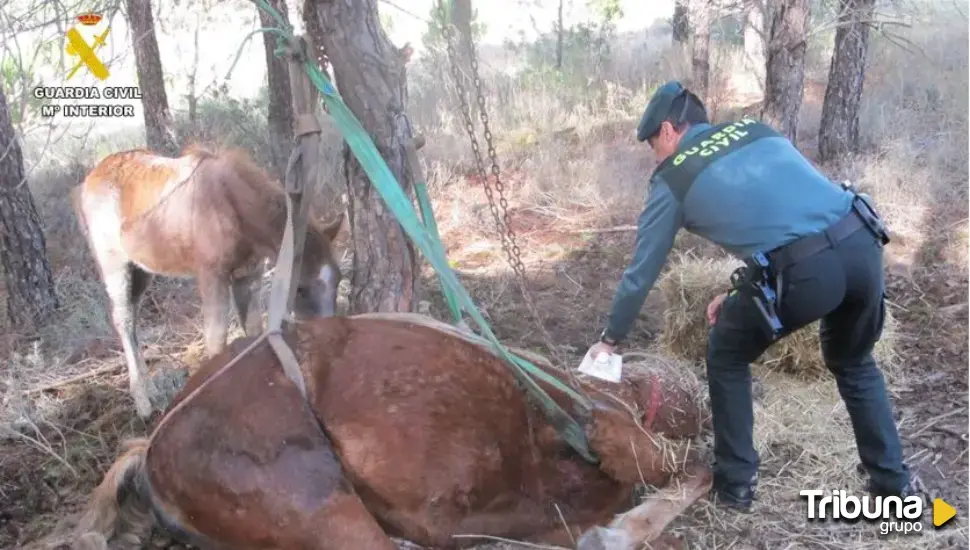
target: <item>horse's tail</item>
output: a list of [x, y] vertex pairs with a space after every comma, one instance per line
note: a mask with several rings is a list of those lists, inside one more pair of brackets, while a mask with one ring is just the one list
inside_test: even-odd
[[145, 468], [145, 459], [149, 444], [147, 437], [126, 442], [124, 451], [107, 472], [102, 482], [94, 491], [86, 509], [76, 528], [72, 550], [104, 550], [108, 548], [107, 541], [113, 537], [137, 543], [140, 534], [147, 533], [154, 523], [150, 490]]

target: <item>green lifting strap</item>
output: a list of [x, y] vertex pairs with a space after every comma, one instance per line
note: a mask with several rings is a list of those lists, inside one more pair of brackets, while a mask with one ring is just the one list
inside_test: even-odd
[[[320, 92], [332, 120], [376, 189], [401, 226], [439, 275], [445, 292], [450, 292], [459, 308], [465, 311], [472, 317], [483, 334], [509, 366], [528, 394], [535, 399], [542, 408], [547, 418], [568, 444], [589, 462], [599, 463], [590, 447], [583, 427], [554, 401], [533, 378], [538, 378], [563, 392], [574, 401], [577, 414], [587, 419], [593, 407], [587, 397], [528, 361], [511, 353], [500, 343], [450, 267], [440, 240], [421, 223], [410, 200], [377, 150], [369, 135], [343, 101], [327, 77], [315, 63], [305, 58], [302, 62], [310, 80]], [[288, 43], [292, 37], [292, 29], [265, 0], [252, 0], [260, 7], [274, 16], [281, 28], [260, 30], [274, 33]]]
[[[434, 241], [440, 242], [440, 237], [426, 185], [424, 181], [415, 182], [415, 192], [421, 212], [424, 224]], [[446, 302], [457, 326], [462, 320], [462, 311], [458, 303], [458, 299], [445, 283], [441, 280], [442, 289]]]

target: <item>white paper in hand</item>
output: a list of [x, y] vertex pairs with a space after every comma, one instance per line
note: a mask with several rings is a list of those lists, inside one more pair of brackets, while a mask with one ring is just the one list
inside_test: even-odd
[[622, 369], [622, 356], [618, 354], [613, 354], [599, 353], [595, 360], [588, 351], [579, 368], [580, 372], [611, 382], [618, 383], [621, 381]]

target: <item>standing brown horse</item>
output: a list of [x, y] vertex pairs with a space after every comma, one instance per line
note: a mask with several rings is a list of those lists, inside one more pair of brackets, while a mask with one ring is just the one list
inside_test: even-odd
[[[637, 483], [655, 485], [694, 484], [693, 495], [657, 501], [658, 510], [641, 515], [653, 535], [709, 486], [709, 472], [701, 465], [691, 441], [706, 423], [695, 388], [674, 380], [677, 373], [628, 369], [622, 383], [582, 382], [595, 407], [586, 433], [600, 464], [586, 462], [566, 444], [516, 385], [513, 375], [487, 342], [416, 315], [367, 314], [304, 321], [286, 335], [307, 381], [308, 403], [284, 374], [276, 357], [264, 340], [231, 363], [254, 339], [241, 339], [202, 366], [181, 391], [150, 440], [135, 441], [110, 468], [72, 536], [76, 548], [104, 549], [110, 540], [138, 542], [139, 533], [155, 521], [190, 544], [205, 549], [395, 550], [390, 535], [435, 548], [461, 548], [477, 543], [463, 533], [565, 545], [632, 504]], [[540, 381], [551, 397], [569, 410], [569, 397]], [[545, 362], [539, 366], [562, 380], [567, 375]], [[687, 471], [700, 474], [690, 482]]]
[[[153, 393], [136, 335], [137, 306], [154, 275], [196, 278], [205, 320], [204, 338], [207, 355], [215, 355], [225, 347], [231, 299], [247, 335], [260, 331], [261, 320], [256, 310], [250, 308], [253, 283], [259, 280], [262, 260], [275, 258], [280, 247], [287, 217], [284, 190], [242, 152], [231, 150], [218, 153], [192, 148], [178, 158], [161, 157], [143, 149], [121, 152], [106, 156], [72, 192], [74, 208], [99, 269], [112, 309], [112, 322], [120, 338], [128, 367], [131, 393], [139, 415], [146, 419], [151, 413]], [[306, 316], [327, 316], [334, 315], [340, 272], [330, 245], [343, 221], [342, 216], [328, 226], [314, 220], [308, 223], [303, 266], [294, 306], [295, 314]]]

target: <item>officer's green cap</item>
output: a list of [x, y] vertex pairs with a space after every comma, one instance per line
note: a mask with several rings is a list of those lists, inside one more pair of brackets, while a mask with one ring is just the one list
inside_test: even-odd
[[645, 141], [659, 131], [662, 123], [668, 115], [674, 100], [687, 91], [679, 81], [669, 81], [657, 89], [648, 104], [637, 128], [637, 139], [641, 142]]

